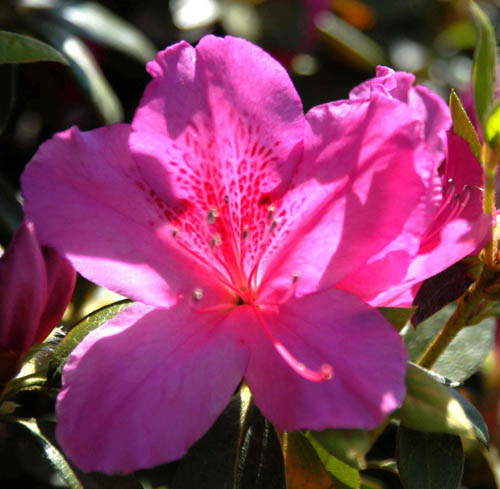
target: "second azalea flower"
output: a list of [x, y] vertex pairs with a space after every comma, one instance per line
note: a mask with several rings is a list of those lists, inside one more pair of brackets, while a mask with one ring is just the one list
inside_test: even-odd
[[406, 352], [398, 335], [382, 316], [355, 295], [335, 287], [397, 239], [426, 199], [428, 179], [446, 152], [434, 134], [449, 124], [446, 106], [429, 90], [420, 89], [421, 111], [382, 88], [370, 90], [346, 100], [317, 106], [304, 116], [301, 102], [285, 70], [261, 49], [241, 39], [207, 36], [194, 48], [183, 42], [164, 50], [147, 67], [154, 80], [149, 84], [131, 125], [117, 125], [83, 133], [75, 129], [58, 134], [39, 149], [22, 178], [27, 212], [36, 221], [41, 241], [64, 253], [82, 275], [138, 302], [87, 336], [73, 352], [63, 371], [63, 385], [57, 404], [59, 442], [76, 464], [87, 471], [126, 472], [179, 458], [215, 422], [244, 376], [262, 413], [281, 430], [340, 428], [373, 428], [402, 403], [405, 391]]

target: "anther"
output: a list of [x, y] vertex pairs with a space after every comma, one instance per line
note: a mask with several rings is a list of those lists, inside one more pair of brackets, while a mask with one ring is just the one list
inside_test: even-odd
[[178, 233], [178, 228], [174, 227], [172, 229], [172, 237], [175, 238], [177, 237]]
[[295, 284], [296, 284], [300, 276], [300, 273], [298, 272], [294, 272], [292, 275], [292, 283]]
[[203, 298], [203, 290], [200, 288], [195, 288], [193, 291], [193, 299], [198, 302], [199, 301]]
[[269, 220], [273, 219], [274, 213], [276, 210], [276, 208], [274, 204], [271, 204], [268, 208], [268, 220]]
[[219, 246], [221, 243], [221, 238], [219, 233], [216, 233], [213, 237], [210, 243], [211, 247]]
[[270, 232], [272, 233], [275, 229], [278, 223], [279, 222], [275, 219], [274, 218], [269, 229]]
[[219, 215], [217, 208], [215, 207], [216, 206], [212, 207], [208, 213], [207, 218], [208, 221], [210, 225], [213, 225], [215, 223], [215, 219], [220, 216]]
[[242, 237], [243, 239], [247, 238], [248, 234], [248, 227], [246, 224], [243, 228]]
[[226, 195], [224, 197], [224, 201], [227, 205], [229, 202], [229, 197], [230, 196]]

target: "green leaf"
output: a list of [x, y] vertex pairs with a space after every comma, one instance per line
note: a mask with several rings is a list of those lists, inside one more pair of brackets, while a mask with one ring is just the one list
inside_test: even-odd
[[477, 440], [487, 446], [489, 442], [487, 428], [482, 417], [475, 407], [455, 390], [438, 382], [425, 369], [409, 363], [406, 380], [407, 384], [407, 394], [403, 406], [393, 413], [392, 417], [399, 420], [402, 425], [408, 427], [425, 431], [461, 435]]
[[[493, 345], [496, 326], [495, 318], [486, 318], [477, 324], [464, 328], [450, 344], [434, 365], [432, 370], [449, 379], [456, 382], [461, 382], [469, 377], [478, 370]], [[454, 312], [456, 306], [448, 305], [429, 318], [419, 324], [417, 328], [406, 326], [402, 331], [403, 340], [408, 349], [409, 359], [415, 363]]]
[[452, 435], [445, 434], [427, 433], [407, 428], [400, 427], [398, 435], [397, 448], [397, 460], [400, 477], [405, 489], [458, 489], [463, 471], [464, 458], [462, 445], [459, 437]]
[[324, 39], [335, 48], [335, 52], [340, 54], [357, 67], [367, 70], [372, 70], [378, 65], [388, 64], [383, 49], [376, 42], [348, 23], [330, 12], [324, 11], [315, 18], [316, 26]]
[[95, 329], [111, 319], [124, 309], [130, 305], [132, 301], [125, 299], [99, 309], [89, 314], [72, 328], [61, 342], [55, 348], [49, 364], [49, 369], [48, 378], [50, 379], [59, 374], [60, 374], [65, 363], [70, 354], [89, 332]]
[[123, 110], [119, 100], [106, 79], [91, 53], [84, 43], [70, 32], [59, 27], [58, 25], [37, 19], [36, 22], [36, 27], [70, 60], [70, 66], [75, 78], [89, 97], [105, 124], [111, 124], [119, 122], [123, 119]]
[[452, 88], [449, 100], [449, 105], [452, 118], [454, 131], [461, 137], [468, 142], [472, 153], [479, 159], [480, 158], [481, 144], [478, 135], [461, 102], [455, 91]]
[[320, 444], [327, 452], [346, 463], [358, 469], [362, 470], [366, 468], [366, 463], [365, 456], [371, 448], [371, 441], [370, 434], [365, 430], [334, 429], [329, 429], [319, 432], [309, 431], [306, 435], [310, 442], [313, 438], [315, 442]]
[[22, 63], [44, 61], [50, 61], [62, 63], [68, 65], [69, 63], [63, 55], [51, 46], [38, 40], [28, 36], [0, 30], [0, 63]]
[[320, 443], [316, 442], [314, 438], [308, 437], [309, 441], [314, 448], [325, 467], [332, 477], [335, 489], [357, 489], [360, 485], [360, 476], [359, 471], [348, 465], [332, 455], [326, 450], [323, 447]]
[[478, 5], [474, 2], [470, 2], [470, 10], [476, 26], [477, 36], [474, 58], [473, 71], [473, 87], [475, 104], [479, 120], [483, 128], [486, 120], [487, 115], [490, 111], [494, 102], [495, 73], [496, 69], [496, 41], [493, 27], [488, 17]]
[[417, 308], [415, 307], [379, 307], [378, 309], [381, 314], [399, 331], [405, 326], [415, 312]]
[[500, 146], [500, 102], [498, 102], [493, 109], [487, 118], [485, 125], [485, 137], [487, 141], [490, 146]]
[[154, 58], [156, 53], [155, 47], [146, 37], [143, 33], [131, 24], [127, 22], [103, 6], [95, 2], [89, 1], [80, 2], [64, 5], [59, 8], [51, 10], [52, 15], [63, 19], [79, 29], [84, 35], [89, 37], [99, 43], [110, 47], [127, 55], [135, 58], [139, 61], [144, 63]]
[[29, 420], [17, 419], [15, 422], [23, 427], [31, 433], [43, 451], [45, 456], [61, 477], [70, 489], [84, 489], [84, 486], [80, 482], [72, 469], [62, 454], [40, 431], [35, 421]]
[[303, 433], [299, 432], [284, 433], [282, 437], [282, 446], [285, 462], [286, 484], [287, 489], [333, 489], [332, 480], [320, 459], [317, 453]]

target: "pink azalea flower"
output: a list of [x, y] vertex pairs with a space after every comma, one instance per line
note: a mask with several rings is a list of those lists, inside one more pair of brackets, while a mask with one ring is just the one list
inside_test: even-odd
[[443, 155], [431, 131], [443, 116], [435, 95], [422, 89], [421, 101], [429, 109], [418, 111], [383, 87], [314, 108], [304, 116], [301, 102], [284, 68], [257, 47], [241, 39], [206, 36], [195, 49], [183, 41], [161, 52], [147, 67], [152, 77], [131, 125], [117, 125], [83, 133], [74, 127], [41, 146], [22, 178], [27, 213], [36, 221], [42, 241], [65, 253], [76, 269], [89, 279], [139, 302], [89, 334], [71, 355], [63, 371], [63, 385], [57, 404], [59, 442], [76, 464], [85, 470], [126, 472], [183, 457], [189, 447], [209, 429], [244, 377], [261, 411], [280, 430], [375, 427], [404, 400], [406, 353], [397, 333], [378, 312], [350, 293], [334, 287], [394, 241], [428, 193], [428, 176]]
[[[467, 142], [448, 129], [451, 123], [447, 107], [439, 97], [433, 96], [429, 90], [421, 86], [412, 87], [414, 76], [379, 67], [376, 78], [365, 83], [353, 90], [350, 98], [365, 97], [370, 91], [386, 90], [389, 96], [406, 103], [416, 116], [428, 121], [425, 131], [428, 143], [419, 159], [417, 168], [426, 186], [426, 191], [422, 193], [421, 200], [406, 222], [403, 231], [381, 251], [373, 256], [343, 280], [338, 286], [359, 296], [374, 306], [410, 306], [422, 282], [484, 246], [490, 238], [490, 220], [482, 211], [482, 169], [477, 159], [472, 155]], [[446, 162], [436, 156], [446, 157], [443, 148], [447, 144]], [[434, 163], [429, 166], [429, 158]]]
[[73, 291], [76, 275], [70, 264], [52, 249], [39, 246], [32, 223], [24, 221], [16, 232], [10, 245], [0, 260], [0, 381], [5, 382], [16, 374], [24, 355], [33, 344], [42, 342], [59, 322], [70, 299]]

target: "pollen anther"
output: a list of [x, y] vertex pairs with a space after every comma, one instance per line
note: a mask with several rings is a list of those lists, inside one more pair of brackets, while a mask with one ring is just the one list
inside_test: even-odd
[[213, 225], [215, 222], [215, 220], [218, 216], [219, 218], [219, 213], [216, 207], [215, 206], [211, 208], [209, 212], [208, 211], [207, 219], [210, 225]]
[[274, 204], [271, 204], [268, 208], [268, 218], [269, 220], [273, 219], [274, 213], [276, 210], [276, 208]]
[[246, 224], [243, 228], [242, 237], [244, 240], [248, 235], [248, 227]]
[[203, 297], [203, 290], [200, 288], [195, 288], [193, 291], [193, 299], [196, 301], [200, 301]]

